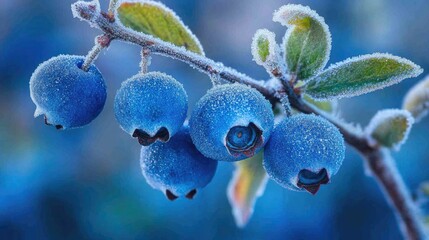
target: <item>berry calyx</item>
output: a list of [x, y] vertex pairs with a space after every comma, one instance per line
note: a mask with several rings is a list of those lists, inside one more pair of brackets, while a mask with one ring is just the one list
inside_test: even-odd
[[254, 89], [241, 84], [226, 84], [224, 85], [216, 86], [208, 91], [206, 95], [198, 102], [191, 116], [189, 124], [191, 137], [197, 149], [207, 157], [221, 161], [237, 161], [251, 157], [262, 149], [269, 138], [274, 122], [274, 117], [270, 104], [261, 93]]
[[312, 194], [316, 194], [320, 188], [321, 185], [329, 183], [332, 176], [336, 174], [342, 164], [345, 154], [345, 147], [344, 140], [338, 129], [324, 118], [314, 115], [299, 114], [282, 120], [275, 128], [270, 139], [265, 148], [264, 155], [264, 166], [269, 176], [283, 187], [299, 191], [306, 191]]
[[114, 105], [115, 115], [122, 129], [138, 140], [139, 143], [144, 146], [149, 146], [158, 140], [162, 142], [167, 142], [181, 127], [186, 117], [188, 105], [187, 95], [181, 83], [180, 83], [172, 77], [162, 73], [153, 72], [145, 74], [140, 74], [136, 75], [122, 83], [121, 87], [117, 92]]
[[156, 142], [147, 147], [142, 147], [140, 161], [143, 174], [148, 184], [164, 193], [168, 199], [173, 201], [180, 197], [185, 197], [188, 199], [193, 199], [197, 193], [198, 189], [205, 187], [212, 179], [215, 173], [217, 166], [217, 161], [205, 157], [197, 150], [193, 144], [189, 134], [189, 128], [185, 126], [166, 143]]
[[231, 155], [238, 157], [243, 154], [248, 157], [252, 157], [255, 153], [255, 150], [261, 146], [263, 141], [262, 137], [262, 133], [256, 125], [251, 123], [247, 126], [238, 126], [231, 128], [227, 135], [226, 140], [226, 146]]

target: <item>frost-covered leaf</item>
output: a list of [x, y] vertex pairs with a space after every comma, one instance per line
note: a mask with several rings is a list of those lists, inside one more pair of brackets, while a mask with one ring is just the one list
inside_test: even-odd
[[283, 41], [283, 47], [285, 54], [285, 58], [288, 69], [291, 74], [297, 75], [298, 79], [303, 80], [313, 76], [325, 67], [330, 55], [331, 47], [331, 37], [328, 26], [325, 23], [323, 18], [319, 16], [316, 12], [307, 7], [300, 5], [289, 4], [282, 7], [274, 13], [273, 21], [280, 23], [288, 28]]
[[328, 101], [330, 100], [316, 100], [305, 94], [304, 93], [303, 97], [306, 102], [312, 105], [325, 112], [330, 113], [334, 113], [336, 109], [337, 106], [337, 102], [334, 100]]
[[188, 50], [199, 54], [204, 55], [202, 47], [198, 40], [174, 12], [159, 2], [141, 0], [139, 1], [123, 1], [117, 9], [117, 14], [120, 21], [124, 26], [132, 29], [138, 32], [151, 35], [160, 39], [178, 46], [184, 47]]
[[414, 117], [418, 122], [429, 113], [429, 75], [423, 80], [421, 81], [409, 90], [407, 94], [404, 99], [403, 105], [403, 109], [409, 110]]
[[330, 67], [316, 76], [308, 80], [307, 84], [304, 88], [307, 94], [317, 99], [326, 99], [348, 97], [356, 96], [371, 92], [398, 83], [407, 78], [415, 77], [421, 74], [423, 70], [419, 66], [408, 60], [388, 54], [375, 53], [352, 58], [336, 64]]
[[257, 64], [262, 65], [263, 65], [268, 62], [275, 60], [275, 56], [277, 55], [277, 45], [275, 39], [275, 34], [266, 29], [259, 29], [255, 34], [253, 38], [252, 45], [252, 54], [254, 59]]
[[399, 151], [399, 148], [406, 140], [412, 126], [414, 122], [414, 118], [412, 116], [409, 111], [398, 109], [386, 109], [378, 112], [372, 119], [366, 129], [366, 134], [370, 141], [374, 144], [379, 144], [386, 147], [393, 148]]
[[228, 198], [233, 210], [233, 213], [237, 226], [244, 227], [251, 217], [256, 199], [263, 194], [267, 180], [267, 176], [262, 164], [263, 156], [263, 151], [260, 151], [258, 154], [251, 158], [242, 161], [236, 162], [236, 169], [233, 177], [228, 186]]

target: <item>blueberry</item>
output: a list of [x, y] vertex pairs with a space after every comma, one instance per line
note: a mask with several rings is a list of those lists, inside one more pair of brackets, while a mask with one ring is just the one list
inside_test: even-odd
[[103, 109], [106, 99], [106, 87], [102, 76], [98, 69], [92, 64], [87, 72], [83, 71], [81, 67], [84, 61], [84, 57], [80, 56], [62, 55], [58, 55], [39, 65], [33, 74], [30, 80], [30, 95], [32, 100], [36, 106], [35, 117], [44, 115], [46, 124], [53, 125], [58, 129], [62, 129], [80, 127], [86, 125], [96, 118]]
[[148, 146], [158, 140], [166, 142], [180, 129], [186, 117], [188, 105], [187, 95], [182, 85], [172, 77], [162, 73], [153, 72], [145, 74], [138, 74], [124, 82], [121, 87], [117, 92], [114, 105], [115, 114], [116, 118], [123, 130], [138, 139], [139, 143], [144, 146]]
[[147, 147], [142, 147], [140, 161], [143, 174], [148, 184], [155, 188], [160, 190], [165, 193], [168, 199], [172, 200], [184, 196], [189, 199], [193, 198], [198, 189], [205, 187], [212, 179], [215, 173], [217, 166], [217, 161], [212, 160], [205, 157], [195, 148], [189, 135], [189, 127], [183, 127], [171, 138], [169, 142], [165, 143], [157, 142]]
[[214, 87], [198, 102], [194, 110], [190, 119], [190, 132], [192, 139], [198, 150], [207, 157], [221, 161], [236, 161], [251, 157], [261, 149], [269, 138], [273, 126], [274, 118], [270, 103], [257, 90], [241, 84], [227, 84]]
[[269, 176], [283, 187], [300, 191], [305, 190], [313, 194], [317, 193], [321, 184], [328, 184], [332, 176], [336, 174], [340, 167], [345, 156], [345, 146], [343, 136], [335, 126], [323, 118], [315, 115], [311, 115], [299, 114], [283, 120], [275, 127], [270, 139], [265, 148], [264, 157], [264, 166]]

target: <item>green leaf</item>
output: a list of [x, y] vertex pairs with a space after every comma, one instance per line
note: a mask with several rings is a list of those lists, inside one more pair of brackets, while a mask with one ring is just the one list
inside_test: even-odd
[[335, 100], [333, 101], [324, 100], [322, 101], [316, 100], [305, 94], [304, 93], [303, 97], [306, 102], [312, 105], [325, 112], [330, 113], [334, 113], [337, 105]]
[[330, 55], [331, 47], [331, 37], [328, 26], [325, 23], [323, 18], [319, 16], [316, 12], [307, 7], [300, 5], [289, 4], [282, 7], [274, 13], [273, 21], [280, 23], [288, 28], [284, 38], [283, 47], [285, 51], [285, 58], [289, 72], [290, 73], [297, 76], [298, 80], [304, 80], [315, 75], [325, 67]]
[[277, 53], [277, 46], [275, 40], [275, 34], [265, 29], [259, 29], [255, 34], [253, 38], [252, 45], [252, 54], [255, 61], [260, 65], [264, 65], [265, 63], [269, 63], [275, 61], [275, 57]]
[[378, 144], [389, 148], [393, 148], [399, 150], [400, 145], [402, 145], [406, 140], [412, 126], [414, 122], [414, 118], [412, 116], [409, 112], [405, 110], [395, 109], [389, 109], [385, 110], [381, 110], [373, 117], [365, 131], [370, 140], [375, 144]]
[[127, 2], [125, 1], [118, 7], [117, 12], [120, 22], [126, 27], [130, 28], [136, 31], [156, 37], [162, 40], [173, 44], [180, 47], [184, 47], [188, 50], [199, 54], [204, 55], [204, 52], [201, 45], [198, 40], [184, 24], [176, 14], [161, 3], [151, 1]]
[[309, 80], [304, 87], [305, 92], [314, 98], [319, 99], [326, 99], [348, 97], [356, 96], [368, 93], [398, 83], [406, 78], [415, 77], [421, 74], [423, 70], [419, 66], [408, 60], [387, 54], [374, 53], [374, 54], [366, 55], [349, 59], [334, 65]]
[[257, 43], [258, 55], [261, 58], [262, 62], [265, 62], [269, 54], [269, 43], [268, 39], [264, 38], [258, 38]]
[[412, 114], [416, 121], [419, 121], [426, 116], [429, 112], [429, 75], [423, 80], [421, 81], [409, 90], [407, 94], [404, 99], [403, 105], [403, 109], [408, 110]]
[[256, 199], [263, 194], [267, 181], [267, 176], [262, 164], [263, 158], [263, 151], [261, 151], [251, 158], [241, 161], [235, 163], [236, 169], [233, 177], [229, 184], [228, 191], [227, 193], [229, 201], [232, 206], [234, 216], [237, 226], [244, 227], [251, 217]]

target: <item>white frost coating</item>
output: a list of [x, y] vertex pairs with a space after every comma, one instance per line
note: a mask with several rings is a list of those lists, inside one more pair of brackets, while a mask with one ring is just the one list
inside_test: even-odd
[[[201, 51], [201, 55], [205, 57], [205, 53], [203, 48], [199, 40], [183, 22], [179, 16], [172, 10], [163, 4], [159, 2], [147, 0], [119, 0], [117, 6], [117, 7], [114, 12], [115, 16], [115, 18], [119, 20], [117, 21], [121, 27], [128, 29], [138, 34], [142, 34], [142, 33], [126, 27], [123, 25], [119, 19], [118, 15], [117, 10], [123, 3], [138, 3], [142, 5], [146, 5], [145, 4], [157, 7], [157, 8], [161, 9], [172, 16], [183, 26], [185, 30], [191, 37], [197, 45], [198, 47]], [[177, 46], [170, 43], [168, 44], [170, 44], [176, 47], [178, 47]], [[179, 47], [184, 49], [186, 50], [184, 47]]]
[[[275, 37], [276, 37], [275, 33], [272, 32], [266, 29], [259, 29], [255, 34], [252, 42], [251, 49], [253, 57], [253, 60], [258, 64], [262, 66], [270, 62], [277, 61], [276, 57], [279, 53], [278, 45], [276, 43]], [[260, 39], [267, 40], [269, 45], [269, 53], [264, 62], [259, 54], [258, 42]]]
[[402, 144], [406, 142], [407, 139], [412, 126], [414, 123], [414, 119], [410, 112], [406, 110], [396, 109], [385, 109], [377, 112], [375, 116], [371, 120], [366, 128], [364, 133], [366, 138], [367, 138], [369, 143], [373, 146], [377, 145], [377, 141], [371, 135], [380, 125], [385, 124], [399, 118], [400, 119], [405, 119], [407, 126], [403, 133], [403, 137], [400, 142], [395, 143], [392, 148], [397, 151], [399, 151]]
[[418, 122], [429, 113], [429, 76], [425, 76], [427, 77], [421, 81], [411, 88], [407, 94], [404, 99], [403, 105], [403, 109], [405, 109], [411, 112], [417, 122]]
[[[82, 21], [90, 21], [90, 23], [91, 27], [96, 27], [96, 25], [95, 24], [91, 22], [94, 18], [96, 16], [100, 14], [100, 4], [98, 0], [94, 0], [89, 2], [82, 1], [78, 1], [72, 4], [71, 5], [72, 14], [74, 18], [78, 18]], [[84, 12], [79, 10], [85, 10]], [[83, 16], [86, 15], [86, 17]]]
[[317, 79], [320, 75], [324, 74], [328, 72], [333, 72], [338, 71], [338, 69], [359, 61], [363, 61], [371, 59], [389, 59], [394, 60], [402, 64], [408, 65], [412, 66], [413, 70], [408, 71], [402, 74], [393, 76], [385, 81], [381, 82], [368, 84], [366, 88], [362, 88], [359, 92], [355, 89], [351, 89], [350, 91], [344, 91], [338, 95], [332, 96], [311, 96], [317, 100], [327, 100], [344, 98], [362, 95], [373, 91], [382, 89], [386, 87], [391, 86], [400, 82], [406, 78], [410, 78], [419, 76], [424, 70], [418, 65], [407, 59], [392, 55], [388, 53], [374, 53], [372, 54], [360, 55], [360, 56], [349, 58], [343, 61], [333, 64], [323, 71], [314, 77], [309, 79], [307, 82], [308, 83], [317, 78], [316, 85], [322, 82], [327, 79], [321, 78]]
[[307, 6], [305, 6], [298, 4], [289, 4], [281, 7], [273, 13], [273, 21], [278, 23], [289, 28], [284, 37], [282, 45], [282, 49], [286, 49], [285, 46], [295, 27], [292, 23], [291, 25], [290, 22], [300, 18], [309, 17], [320, 23], [326, 36], [326, 52], [324, 57], [324, 61], [320, 68], [318, 72], [322, 70], [326, 65], [329, 60], [332, 44], [332, 39], [329, 27], [325, 22], [324, 18], [319, 15], [315, 11], [311, 9]]
[[239, 179], [241, 171], [239, 167], [237, 167], [233, 174], [233, 177], [229, 184], [227, 188], [227, 196], [232, 208], [233, 215], [237, 226], [240, 228], [244, 228], [248, 222], [253, 213], [255, 204], [257, 199], [258, 198], [263, 195], [268, 181], [268, 177], [265, 173], [265, 175], [257, 190], [255, 195], [249, 205], [243, 207], [238, 204], [234, 199], [234, 188], [236, 184]]
[[[269, 89], [270, 92], [274, 93], [277, 98], [281, 98], [281, 94], [279, 93], [279, 89], [282, 89], [283, 86], [281, 81], [279, 79], [275, 78], [270, 78], [270, 79], [264, 82], [263, 86], [267, 89]], [[285, 76], [288, 77], [289, 80], [289, 76]]]

